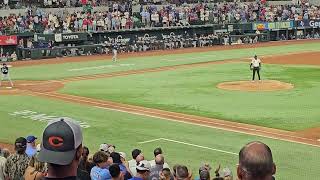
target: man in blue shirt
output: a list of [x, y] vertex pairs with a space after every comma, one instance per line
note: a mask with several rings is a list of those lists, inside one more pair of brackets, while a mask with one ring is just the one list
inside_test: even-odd
[[112, 179], [112, 178], [108, 169], [107, 170], [108, 164], [108, 158], [109, 158], [107, 154], [106, 153], [102, 151], [98, 151], [98, 152], [94, 154], [93, 159], [93, 160], [96, 165], [91, 170], [90, 176], [92, 180], [107, 180]]
[[136, 176], [130, 179], [131, 180], [147, 180], [149, 179], [151, 166], [149, 162], [146, 160], [144, 160], [139, 162], [136, 168], [137, 172]]
[[27, 142], [27, 146], [26, 153], [28, 156], [29, 157], [30, 157], [34, 156], [37, 152], [36, 145], [36, 139], [38, 138], [32, 135], [31, 135], [26, 138]]

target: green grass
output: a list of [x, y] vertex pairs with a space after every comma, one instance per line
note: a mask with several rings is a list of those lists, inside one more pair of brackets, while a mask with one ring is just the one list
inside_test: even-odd
[[306, 67], [290, 66], [290, 67], [275, 65], [264, 65], [262, 71], [262, 78], [267, 79], [273, 79], [295, 84], [294, 90], [289, 90], [270, 92], [251, 92], [229, 91], [219, 89], [215, 87], [219, 82], [230, 81], [247, 80], [251, 78], [251, 73], [248, 69], [248, 64], [244, 63], [237, 63], [234, 64], [209, 65], [205, 67], [201, 67], [134, 75], [120, 77], [72, 82], [67, 84], [61, 92], [76, 95], [108, 100], [149, 107], [209, 117], [217, 118], [275, 128], [289, 130], [300, 130], [319, 126], [320, 109], [320, 104], [318, 99], [320, 90], [320, 84], [319, 80], [320, 74], [319, 68], [310, 66]]
[[[56, 64], [22, 67], [12, 68], [11, 76], [15, 80], [41, 80], [58, 79], [83, 75], [88, 75], [106, 73], [123, 71], [159, 67], [200, 62], [216, 61], [230, 59], [235, 59], [251, 57], [256, 53], [261, 56], [264, 55], [272, 55], [306, 51], [320, 51], [320, 43], [310, 43], [306, 44], [286, 45], [285, 46], [267, 47], [228, 50], [192, 53], [184, 54], [173, 54], [158, 56], [149, 56], [128, 58], [124, 60], [113, 64], [110, 60], [102, 61], [91, 60], [89, 56], [87, 62]], [[100, 67], [95, 69], [87, 69], [79, 71], [70, 71], [71, 69], [88, 68], [92, 68], [95, 67]], [[132, 66], [127, 66], [124, 64], [135, 64]]]
[[277, 165], [277, 179], [296, 179], [307, 180], [314, 179], [318, 176], [320, 167], [318, 160], [320, 156], [320, 149], [315, 147], [265, 138], [224, 131], [210, 128], [191, 125], [124, 113], [100, 109], [93, 107], [63, 102], [63, 101], [43, 99], [38, 97], [18, 96], [0, 96], [0, 103], [2, 104], [0, 110], [0, 141], [12, 143], [16, 137], [32, 134], [40, 137], [46, 122], [34, 121], [27, 117], [15, 116], [8, 115], [16, 111], [31, 110], [43, 114], [57, 116], [67, 116], [88, 123], [91, 127], [84, 129], [84, 144], [90, 147], [92, 153], [98, 149], [98, 145], [105, 142], [117, 145], [117, 150], [126, 152], [129, 158], [131, 149], [138, 148], [142, 149], [147, 159], [151, 159], [154, 148], [161, 146], [165, 152], [166, 159], [172, 167], [176, 163], [186, 164], [196, 174], [197, 170], [202, 162], [209, 162], [213, 167], [220, 163], [223, 167], [229, 166], [232, 169], [234, 174], [238, 158], [237, 155], [232, 155], [170, 142], [160, 141], [144, 144], [138, 144], [137, 142], [148, 140], [161, 137], [209, 147], [231, 152], [238, 153], [242, 146], [250, 141], [257, 140], [262, 141], [269, 145], [273, 152], [274, 160]]

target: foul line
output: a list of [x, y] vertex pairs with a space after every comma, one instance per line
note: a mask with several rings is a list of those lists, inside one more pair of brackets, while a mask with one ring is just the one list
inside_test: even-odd
[[218, 149], [208, 147], [194, 144], [180, 141], [170, 139], [162, 138], [157, 138], [159, 139], [154, 139], [146, 141], [140, 142], [137, 143], [140, 144], [144, 144], [153, 142], [158, 141], [166, 141], [184, 145], [191, 146], [204, 149], [210, 150], [223, 153], [227, 154], [238, 155], [237, 153], [226, 151]]
[[[205, 124], [201, 124], [198, 122], [204, 122], [212, 124], [228, 126], [232, 128], [236, 126], [232, 125], [227, 125], [222, 123], [205, 121], [201, 120], [197, 120], [196, 119], [197, 123], [189, 122], [181, 120], [177, 120], [172, 118], [166, 118], [159, 116], [155, 115], [151, 115], [143, 113], [139, 113], [130, 111], [131, 110], [135, 110], [129, 107], [122, 107], [130, 110], [121, 110], [116, 108], [112, 108], [102, 107], [98, 105], [106, 105], [108, 104], [88, 100], [78, 99], [79, 102], [87, 102], [92, 103], [97, 105], [93, 106], [93, 107], [107, 110], [111, 110], [116, 111], [139, 115], [143, 116], [150, 117], [167, 120], [177, 122], [205, 127], [213, 128], [231, 132], [235, 132], [243, 134], [251, 135], [256, 136], [268, 138], [285, 141], [290, 142], [307, 145], [316, 147], [320, 147], [320, 145], [317, 145], [303, 142], [299, 141], [291, 140], [285, 138], [281, 138], [254, 133], [251, 133], [246, 131], [236, 130], [228, 128], [204, 125]], [[241, 127], [241, 129], [246, 129], [269, 134], [274, 135], [278, 135], [296, 138], [308, 140], [312, 140], [313, 142], [313, 139], [311, 139], [295, 136], [280, 134], [261, 130], [248, 128], [244, 127]], [[67, 99], [68, 101], [71, 97], [63, 97], [50, 93], [46, 93], [34, 92], [29, 95], [34, 95], [38, 94], [58, 98], [63, 98], [59, 100], [62, 100]], [[148, 112], [149, 111], [144, 110], [140, 110], [144, 112]], [[186, 117], [185, 120], [191, 119]], [[72, 97], [78, 98], [80, 98], [76, 96]]]

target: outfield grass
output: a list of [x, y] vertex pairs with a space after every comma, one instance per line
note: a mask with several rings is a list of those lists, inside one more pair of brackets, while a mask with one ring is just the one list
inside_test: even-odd
[[12, 143], [16, 137], [32, 134], [40, 137], [46, 122], [34, 121], [28, 117], [14, 116], [8, 115], [16, 111], [27, 110], [35, 111], [41, 114], [60, 116], [67, 116], [88, 123], [91, 127], [84, 129], [84, 144], [90, 147], [92, 154], [99, 144], [105, 142], [115, 144], [118, 150], [126, 152], [128, 157], [130, 157], [130, 151], [134, 148], [141, 148], [148, 159], [152, 159], [152, 153], [154, 148], [161, 146], [165, 152], [166, 159], [172, 167], [176, 163], [186, 164], [196, 173], [198, 168], [202, 162], [209, 162], [214, 166], [221, 162], [222, 167], [230, 166], [235, 174], [235, 169], [238, 158], [237, 155], [223, 153], [170, 142], [160, 141], [144, 144], [138, 144], [137, 142], [149, 140], [161, 137], [171, 139], [222, 150], [237, 153], [243, 145], [250, 141], [257, 140], [265, 142], [271, 147], [277, 167], [277, 179], [295, 179], [308, 180], [313, 179], [318, 176], [320, 167], [318, 160], [320, 156], [320, 149], [315, 147], [265, 138], [230, 132], [199, 126], [173, 122], [159, 119], [106, 110], [54, 100], [43, 99], [38, 97], [16, 96], [0, 96], [0, 102], [2, 105], [0, 109], [0, 141]]
[[320, 51], [320, 43], [314, 41], [313, 43], [290, 45], [271, 47], [266, 47], [242, 49], [225, 50], [221, 51], [202, 52], [182, 54], [173, 54], [158, 56], [151, 56], [127, 58], [125, 60], [114, 63], [109, 60], [103, 61], [97, 61], [93, 58], [92, 62], [89, 55], [87, 62], [70, 63], [43, 65], [12, 68], [11, 76], [15, 80], [41, 80], [58, 79], [83, 75], [88, 75], [106, 73], [141, 69], [186, 64], [201, 62], [216, 61], [230, 59], [235, 59], [251, 57], [256, 53], [259, 55], [272, 55], [308, 51]]
[[230, 91], [218, 89], [216, 85], [221, 82], [230, 81], [247, 80], [251, 78], [251, 74], [246, 63], [211, 65], [204, 67], [181, 69], [173, 71], [167, 71], [102, 79], [79, 81], [66, 84], [65, 88], [61, 92], [75, 95], [108, 100], [130, 104], [179, 112], [246, 123], [286, 130], [300, 130], [313, 127], [319, 127], [320, 108], [320, 104], [318, 100], [320, 89], [320, 84], [319, 79], [320, 73], [319, 68], [310, 66], [306, 67], [271, 65], [264, 65], [261, 73], [263, 78], [284, 81], [295, 85], [295, 89], [272, 92], [252, 92]]

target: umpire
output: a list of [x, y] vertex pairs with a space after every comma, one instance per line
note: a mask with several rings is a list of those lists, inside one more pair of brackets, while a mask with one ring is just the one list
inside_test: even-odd
[[253, 72], [252, 81], [256, 80], [255, 79], [255, 76], [256, 72], [257, 72], [259, 80], [260, 81], [261, 81], [260, 74], [261, 64], [261, 60], [257, 58], [257, 54], [256, 56], [255, 54], [254, 59], [252, 59], [250, 66], [250, 68]]

